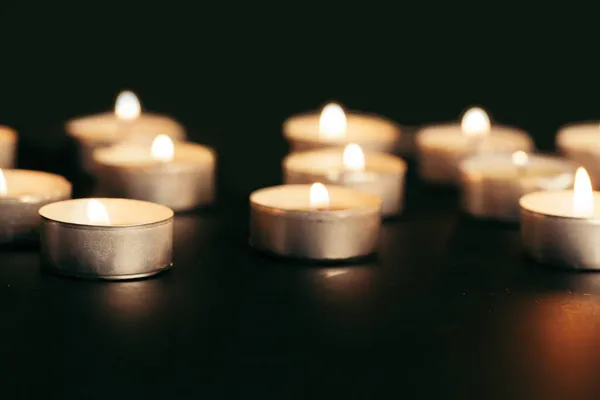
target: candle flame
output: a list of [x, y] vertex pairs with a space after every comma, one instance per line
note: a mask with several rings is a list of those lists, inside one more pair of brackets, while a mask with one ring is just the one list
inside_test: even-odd
[[323, 184], [319, 183], [314, 183], [310, 189], [309, 200], [310, 208], [316, 209], [321, 208], [328, 208], [330, 205], [329, 195], [327, 189]]
[[588, 216], [592, 214], [594, 210], [593, 203], [593, 192], [590, 179], [588, 173], [583, 167], [579, 167], [576, 172], [575, 176], [573, 202], [573, 211], [576, 216]]
[[347, 125], [347, 121], [346, 116], [341, 106], [335, 103], [329, 103], [323, 109], [320, 117], [319, 126], [319, 131], [321, 135], [331, 137], [341, 137], [345, 136]]
[[87, 216], [88, 220], [91, 224], [98, 225], [110, 225], [111, 223], [107, 210], [101, 202], [95, 199], [90, 199], [87, 203]]
[[1, 168], [0, 171], [0, 195], [6, 195], [8, 191], [6, 180], [3, 172]]
[[466, 111], [462, 119], [461, 124], [461, 128], [464, 134], [471, 136], [485, 135], [489, 133], [490, 129], [490, 121], [488, 116], [486, 112], [482, 109], [478, 107], [473, 107]]
[[512, 160], [516, 167], [523, 167], [527, 165], [529, 160], [528, 159], [528, 154], [523, 151], [520, 150], [515, 152], [512, 155]]
[[358, 144], [348, 144], [345, 148], [343, 154], [343, 164], [345, 169], [349, 171], [363, 171], [365, 168], [365, 156], [361, 148]]
[[122, 91], [118, 96], [115, 103], [115, 113], [118, 118], [124, 120], [134, 120], [140, 115], [141, 111], [141, 106], [139, 101], [137, 97], [133, 92], [129, 91]]
[[152, 157], [158, 160], [163, 161], [169, 161], [173, 160], [174, 156], [174, 144], [171, 138], [166, 135], [162, 134], [155, 137], [152, 144], [151, 149], [151, 153]]

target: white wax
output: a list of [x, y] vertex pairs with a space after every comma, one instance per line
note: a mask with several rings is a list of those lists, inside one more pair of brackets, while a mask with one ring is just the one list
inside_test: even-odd
[[0, 144], [9, 144], [14, 143], [17, 139], [17, 134], [15, 130], [9, 127], [0, 125]]
[[4, 169], [2, 170], [7, 186], [7, 190], [6, 194], [0, 194], [0, 202], [18, 199], [24, 202], [30, 200], [57, 197], [71, 192], [71, 184], [64, 178], [57, 175], [39, 171], [12, 169]]
[[151, 151], [151, 146], [146, 145], [128, 144], [123, 144], [99, 149], [94, 152], [94, 160], [101, 165], [106, 165], [116, 167], [144, 167], [162, 165], [178, 166], [185, 167], [186, 165], [193, 166], [212, 164], [215, 159], [215, 155], [213, 151], [207, 147], [198, 144], [186, 142], [174, 142], [174, 160], [166, 161], [159, 160], [152, 156]]
[[380, 116], [350, 112], [346, 112], [346, 118], [347, 122], [345, 134], [338, 136], [333, 136], [321, 134], [319, 128], [320, 112], [316, 113], [300, 114], [291, 117], [284, 122], [283, 129], [283, 133], [290, 141], [294, 141], [320, 143], [326, 146], [331, 146], [344, 145], [348, 143], [356, 143], [365, 149], [392, 150], [395, 143], [399, 140], [400, 132], [400, 128], [394, 123]]
[[582, 219], [600, 219], [600, 192], [593, 192], [593, 213], [588, 216], [580, 216], [576, 215], [573, 208], [574, 200], [574, 192], [571, 190], [563, 191], [552, 191], [536, 192], [525, 195], [520, 200], [521, 207], [529, 211], [536, 213], [552, 216]]
[[563, 150], [573, 149], [577, 150], [592, 151], [595, 149], [600, 148], [600, 122], [585, 122], [565, 126], [560, 129], [557, 134], [556, 141], [557, 147]]
[[124, 120], [120, 119], [112, 112], [100, 114], [73, 119], [67, 123], [67, 132], [78, 139], [94, 141], [106, 141], [111, 142], [125, 140], [132, 140], [141, 143], [151, 143], [155, 136], [159, 134], [165, 134], [176, 140], [181, 140], [185, 139], [185, 132], [183, 127], [179, 123], [168, 117], [161, 115], [149, 113], [142, 113], [136, 119], [130, 120]]
[[90, 226], [102, 226], [106, 228], [115, 227], [143, 225], [165, 221], [173, 217], [173, 211], [167, 207], [149, 202], [129, 199], [105, 198], [98, 198], [94, 200], [98, 200], [104, 207], [111, 221], [110, 225], [98, 224], [91, 223], [88, 217], [88, 203], [90, 199], [78, 199], [62, 201], [46, 205], [38, 211], [41, 216], [50, 220], [66, 223]]
[[320, 213], [342, 214], [352, 211], [359, 211], [362, 209], [369, 209], [376, 208], [381, 206], [381, 200], [376, 196], [352, 189], [336, 186], [326, 185], [329, 196], [331, 210], [323, 209], [310, 209], [310, 191], [311, 185], [283, 185], [261, 189], [252, 193], [250, 197], [250, 202], [268, 208], [290, 211], [300, 211], [304, 213]]

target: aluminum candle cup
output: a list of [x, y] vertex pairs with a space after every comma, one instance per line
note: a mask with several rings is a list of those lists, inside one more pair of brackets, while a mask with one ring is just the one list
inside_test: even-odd
[[67, 133], [77, 141], [81, 149], [81, 160], [83, 168], [89, 172], [94, 172], [94, 166], [92, 154], [95, 149], [114, 145], [125, 141], [143, 145], [150, 145], [155, 136], [159, 133], [166, 134], [174, 140], [184, 140], [186, 136], [184, 128], [177, 122], [167, 116], [156, 114], [141, 112], [140, 103], [132, 92], [122, 92], [117, 99], [114, 113], [105, 113], [78, 118], [68, 121], [66, 128]]
[[0, 170], [0, 243], [21, 242], [34, 242], [38, 240], [40, 223], [37, 209], [46, 204], [71, 198], [71, 185], [67, 180], [60, 176], [48, 173], [37, 171], [6, 169], [8, 170]]
[[164, 206], [138, 200], [98, 198], [69, 200], [46, 205], [39, 210], [39, 214], [42, 218], [41, 251], [43, 267], [58, 274], [84, 278], [97, 278], [111, 280], [131, 279], [151, 276], [172, 266], [172, 249], [173, 211]]
[[597, 188], [600, 187], [600, 149], [597, 149], [600, 142], [600, 122], [586, 122], [568, 125], [561, 128], [558, 132], [556, 139], [556, 146], [558, 151], [565, 156], [573, 160], [584, 167], [588, 172], [592, 181], [593, 187]]
[[416, 140], [420, 176], [425, 180], [431, 183], [446, 184], [459, 184], [460, 173], [458, 168], [461, 161], [467, 157], [480, 153], [494, 153], [513, 152], [519, 150], [530, 152], [534, 149], [533, 141], [524, 131], [514, 128], [490, 124], [489, 118], [485, 112], [479, 108], [472, 108], [465, 113], [460, 124], [449, 124], [435, 125], [424, 128], [417, 133]]
[[406, 163], [401, 159], [390, 154], [378, 153], [362, 153], [359, 146], [352, 144], [343, 149], [325, 149], [312, 151], [292, 153], [283, 160], [284, 183], [289, 184], [307, 184], [319, 182], [353, 188], [377, 195], [382, 199], [382, 212], [384, 216], [394, 215], [400, 213], [403, 207], [404, 193], [404, 181], [406, 170]]
[[17, 141], [17, 133], [12, 129], [8, 127], [0, 125], [0, 168], [10, 168], [14, 167], [15, 163], [15, 157]]
[[176, 211], [183, 211], [211, 204], [215, 196], [215, 154], [211, 149], [197, 144], [189, 143], [171, 143], [168, 137], [159, 136], [154, 146], [122, 145], [96, 150], [94, 155], [102, 193], [112, 197], [122, 197], [149, 201], [167, 206]]
[[521, 151], [511, 154], [479, 155], [467, 159], [460, 164], [462, 199], [462, 207], [465, 212], [477, 218], [494, 219], [518, 222], [520, 215], [519, 199], [525, 194], [536, 191], [549, 190], [562, 190], [572, 187], [575, 173], [576, 165], [564, 159], [557, 157], [528, 154]]
[[536, 192], [525, 195], [520, 199], [521, 213], [521, 232], [523, 245], [526, 251], [536, 260], [541, 263], [576, 269], [600, 269], [600, 192], [593, 192], [589, 178], [584, 168], [577, 168], [573, 190], [554, 192]]
[[350, 112], [345, 113], [338, 104], [329, 104], [319, 113], [309, 113], [292, 116], [284, 122], [283, 133], [290, 145], [292, 151], [299, 151], [315, 149], [326, 147], [343, 147], [350, 143], [359, 144], [365, 151], [384, 152], [395, 152], [399, 141], [400, 129], [396, 124], [380, 116]]
[[347, 260], [366, 256], [375, 252], [381, 221], [381, 200], [376, 196], [349, 188], [316, 184], [312, 185], [284, 185], [261, 189], [252, 193], [250, 197], [250, 244], [260, 250], [286, 257], [324, 261], [329, 260]]

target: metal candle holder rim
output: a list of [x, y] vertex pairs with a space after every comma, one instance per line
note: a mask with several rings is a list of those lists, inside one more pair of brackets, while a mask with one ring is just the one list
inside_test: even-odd
[[524, 201], [527, 197], [536, 195], [540, 193], [548, 193], [544, 191], [535, 191], [537, 192], [532, 192], [525, 195], [520, 198], [519, 203], [521, 211], [529, 214], [537, 218], [543, 218], [563, 220], [567, 220], [575, 222], [579, 221], [587, 223], [600, 224], [600, 216], [588, 217], [583, 217], [569, 216], [548, 214], [542, 213], [538, 211], [532, 210], [524, 206]]

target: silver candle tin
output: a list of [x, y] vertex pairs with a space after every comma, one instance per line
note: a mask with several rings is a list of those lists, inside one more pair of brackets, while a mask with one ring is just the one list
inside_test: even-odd
[[[476, 218], [491, 219], [509, 222], [519, 222], [521, 211], [519, 203], [520, 198], [527, 193], [544, 190], [564, 190], [572, 187], [577, 165], [559, 157], [537, 155], [533, 154], [528, 154], [528, 166], [522, 169], [522, 174], [515, 176], [509, 174], [502, 176], [489, 174], [482, 168], [482, 164], [492, 167], [496, 164], [506, 166], [512, 164], [512, 153], [500, 154], [479, 155], [464, 160], [459, 166], [461, 187], [461, 205], [464, 212]], [[541, 164], [547, 169], [547, 176], [536, 175], [535, 169]], [[529, 175], [526, 168], [533, 170]]]
[[173, 225], [173, 211], [166, 207], [148, 202], [126, 199], [97, 199], [105, 205], [109, 215], [120, 215], [131, 223], [104, 226], [76, 222], [81, 216], [81, 210], [89, 199], [77, 199], [50, 204], [38, 210], [42, 219], [41, 242], [41, 250], [42, 264], [45, 269], [58, 274], [82, 278], [113, 280], [121, 280], [141, 278], [153, 275], [172, 267]]
[[18, 170], [3, 170], [9, 191], [17, 185], [35, 187], [35, 191], [24, 190], [22, 194], [0, 196], [0, 243], [4, 244], [13, 242], [24, 243], [37, 242], [39, 238], [39, 227], [40, 223], [38, 213], [40, 207], [50, 203], [71, 198], [72, 186], [66, 179], [61, 176], [40, 171]]
[[383, 216], [397, 215], [403, 210], [405, 178], [407, 166], [405, 161], [389, 154], [381, 153], [365, 153], [365, 171], [344, 171], [341, 161], [343, 156], [343, 149], [326, 149], [308, 152], [292, 153], [285, 158], [282, 165], [285, 184], [311, 184], [316, 182], [347, 187], [373, 194], [381, 198], [382, 202], [382, 212]]
[[0, 168], [13, 168], [15, 164], [15, 157], [17, 145], [18, 137], [16, 131], [9, 127], [0, 125]]
[[310, 185], [283, 185], [257, 190], [250, 195], [250, 244], [257, 249], [285, 257], [322, 261], [335, 260], [348, 260], [366, 256], [375, 252], [381, 223], [381, 200], [376, 196], [351, 189], [327, 185], [332, 205], [332, 211], [317, 211], [308, 209], [308, 202], [302, 199], [308, 198]]
[[[600, 217], [586, 218], [569, 217], [540, 213], [532, 209], [531, 203], [543, 202], [550, 192], [535, 192], [523, 196], [520, 201], [521, 209], [521, 234], [523, 246], [526, 252], [539, 263], [579, 270], [595, 270], [600, 269]], [[555, 201], [567, 204], [573, 196], [573, 191], [565, 191], [557, 193], [553, 193]]]

